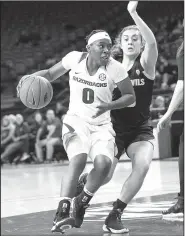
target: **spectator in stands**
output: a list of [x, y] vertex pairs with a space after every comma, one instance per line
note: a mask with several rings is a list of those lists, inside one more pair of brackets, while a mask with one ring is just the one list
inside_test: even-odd
[[9, 117], [10, 122], [16, 125], [16, 115], [12, 114], [11, 114], [7, 117]]
[[[53, 110], [48, 110], [46, 113], [46, 121], [38, 131], [36, 139], [35, 149], [36, 149], [37, 158], [38, 158], [40, 162], [43, 162], [43, 147], [46, 147], [46, 162], [51, 162], [52, 160], [53, 155], [54, 151], [54, 146], [62, 143], [61, 137], [62, 135], [62, 123], [60, 119], [55, 116], [55, 114]], [[43, 139], [41, 139], [41, 135], [44, 133], [47, 136]]]
[[26, 30], [22, 30], [16, 43], [14, 44], [17, 46], [22, 43], [22, 44], [26, 44], [30, 42], [30, 40], [28, 32]]
[[67, 111], [66, 106], [65, 108], [61, 102], [57, 102], [56, 104], [56, 108], [55, 113], [58, 118], [61, 119], [64, 114], [66, 114]]
[[14, 134], [12, 137], [13, 142], [12, 142], [6, 147], [4, 152], [1, 155], [1, 161], [3, 162], [9, 158], [9, 161], [12, 162], [15, 157], [14, 154], [20, 151], [21, 151], [22, 156], [17, 161], [16, 159], [17, 163], [19, 160], [22, 161], [26, 160], [29, 156], [28, 154], [29, 140], [28, 138], [29, 128], [26, 122], [24, 122], [24, 119], [22, 115], [21, 114], [17, 114], [16, 117], [16, 125], [15, 129]]
[[52, 67], [54, 65], [58, 62], [57, 58], [53, 56], [53, 57], [48, 58], [45, 63], [45, 67], [48, 68]]
[[30, 31], [30, 32], [26, 30], [22, 30], [16, 43], [15, 44], [17, 47], [20, 44], [27, 44], [31, 42], [33, 46], [37, 46], [39, 43], [41, 39], [41, 37], [38, 31], [38, 30], [35, 29], [35, 30]]
[[151, 109], [152, 119], [157, 119], [161, 118], [165, 111], [165, 97], [164, 97], [160, 95], [158, 95], [153, 101]]
[[6, 146], [12, 142], [13, 140], [12, 141], [12, 137], [14, 134], [15, 128], [15, 124], [12, 123], [7, 115], [3, 117], [1, 127], [1, 153], [5, 150]]
[[[29, 140], [30, 140], [29, 144], [29, 148], [30, 152], [35, 152], [35, 142], [36, 144], [38, 130], [40, 129], [43, 124], [44, 120], [42, 115], [43, 114], [38, 111], [34, 114], [33, 120], [30, 123], [30, 129]], [[40, 161], [36, 159], [34, 155], [34, 161], [38, 162]]]
[[165, 98], [162, 96], [160, 95], [156, 97], [155, 102], [153, 106], [155, 108], [165, 109]]
[[38, 29], [35, 29], [31, 31], [29, 35], [29, 37], [31, 41], [33, 46], [38, 46], [41, 40], [41, 37]]

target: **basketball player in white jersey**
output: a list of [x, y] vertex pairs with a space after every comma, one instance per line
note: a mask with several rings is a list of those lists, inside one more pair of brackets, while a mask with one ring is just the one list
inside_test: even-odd
[[[66, 228], [80, 227], [83, 221], [85, 211], [92, 197], [102, 184], [109, 173], [115, 153], [115, 133], [112, 127], [110, 115], [110, 110], [123, 108], [135, 103], [135, 94], [130, 80], [126, 71], [120, 63], [110, 57], [110, 52], [112, 45], [111, 39], [107, 32], [100, 30], [94, 30], [87, 38], [87, 49], [88, 53], [84, 53], [75, 51], [69, 53], [58, 63], [48, 70], [39, 71], [33, 74], [43, 76], [52, 82], [65, 73], [70, 70], [69, 76], [70, 94], [70, 98], [69, 109], [63, 121], [63, 134], [62, 132], [63, 143], [69, 159], [69, 168], [64, 177], [62, 186], [61, 197], [52, 228], [52, 232], [63, 232]], [[87, 156], [91, 158], [94, 164], [94, 168], [90, 172], [84, 189], [79, 196], [74, 198], [76, 190], [78, 179], [84, 169], [86, 164]], [[112, 101], [112, 93], [115, 87], [118, 87], [122, 95], [118, 100]], [[18, 92], [24, 77], [20, 82], [17, 88]]]

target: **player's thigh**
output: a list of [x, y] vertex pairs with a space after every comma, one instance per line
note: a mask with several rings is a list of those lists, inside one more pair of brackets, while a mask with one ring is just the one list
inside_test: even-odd
[[62, 134], [63, 144], [65, 150], [68, 156], [69, 160], [74, 157], [81, 154], [86, 154], [89, 152], [90, 144], [90, 133], [88, 129], [88, 128], [84, 122], [77, 118], [75, 119], [72, 117], [66, 115], [64, 119]]
[[127, 149], [127, 154], [129, 157], [131, 159], [133, 168], [135, 167], [142, 168], [148, 168], [151, 162], [153, 157], [153, 153], [154, 147], [152, 143], [152, 139], [150, 142], [150, 140], [148, 141], [140, 141], [134, 142], [129, 145]]
[[108, 157], [112, 163], [116, 153], [115, 134], [115, 133], [112, 127], [112, 125], [111, 123], [96, 128], [96, 132], [93, 132], [91, 136], [91, 144], [90, 157], [94, 162], [94, 159], [98, 156], [102, 155]]
[[114, 139], [111, 139], [107, 140], [98, 140], [95, 142], [94, 143], [91, 148], [89, 155], [92, 161], [94, 162], [94, 161], [97, 156], [105, 156], [109, 158], [112, 163], [113, 163], [114, 158], [115, 154], [115, 144]]

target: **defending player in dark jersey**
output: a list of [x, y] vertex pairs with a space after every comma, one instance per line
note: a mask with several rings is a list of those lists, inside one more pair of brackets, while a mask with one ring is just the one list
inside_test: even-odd
[[[132, 172], [123, 185], [119, 198], [113, 203], [113, 208], [107, 217], [103, 229], [105, 232], [120, 233], [128, 232], [121, 221], [121, 215], [128, 204], [138, 192], [142, 185], [149, 168], [153, 155], [153, 143], [154, 137], [152, 128], [149, 123], [150, 115], [150, 110], [149, 110], [152, 98], [153, 85], [155, 76], [155, 67], [158, 55], [157, 45], [155, 37], [150, 29], [140, 17], [137, 13], [136, 10], [138, 3], [137, 1], [130, 1], [127, 8], [136, 25], [127, 27], [121, 30], [121, 31], [116, 39], [116, 42], [113, 48], [112, 53], [115, 59], [119, 60], [128, 73], [135, 91], [136, 99], [136, 107], [130, 107], [112, 112], [113, 126], [116, 133], [116, 142], [118, 149], [118, 153], [113, 164], [112, 172], [109, 177], [111, 180], [112, 174], [119, 159], [123, 152], [125, 151], [132, 162]], [[119, 92], [115, 89], [115, 99], [120, 96]]]
[[[169, 123], [173, 114], [178, 108], [180, 104], [182, 104], [183, 100], [184, 80], [184, 43], [183, 41], [177, 52], [177, 57], [178, 75], [178, 79], [174, 92], [173, 96], [168, 109], [164, 116], [160, 119], [157, 127], [159, 131], [169, 125]], [[162, 212], [164, 217], [171, 215], [177, 214], [178, 215], [184, 213], [184, 149], [183, 151], [184, 145], [184, 132], [183, 132], [180, 138], [179, 153], [179, 170], [180, 188], [180, 192], [178, 197], [178, 201], [171, 207], [167, 210]]]

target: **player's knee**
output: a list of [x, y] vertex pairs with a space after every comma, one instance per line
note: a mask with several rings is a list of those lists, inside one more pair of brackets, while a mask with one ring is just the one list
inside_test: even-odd
[[103, 156], [95, 158], [94, 164], [94, 168], [99, 171], [103, 174], [108, 174], [111, 168], [112, 162], [110, 159], [110, 158]]
[[112, 180], [113, 173], [111, 173], [113, 172], [109, 173], [104, 181], [104, 184], [108, 184], [106, 183], [110, 182], [111, 178]]
[[[150, 167], [151, 162], [150, 158], [144, 158], [140, 159], [140, 161], [135, 162], [133, 166], [133, 170], [140, 176], [145, 176], [147, 173]], [[137, 157], [136, 158], [137, 160]]]
[[150, 163], [152, 162], [146, 161], [143, 166], [143, 171], [145, 175], [148, 171], [150, 167]]
[[146, 175], [148, 171], [150, 166], [150, 162], [146, 161], [143, 161], [140, 165], [136, 165], [135, 170], [136, 168], [137, 173], [142, 176], [145, 176]]

